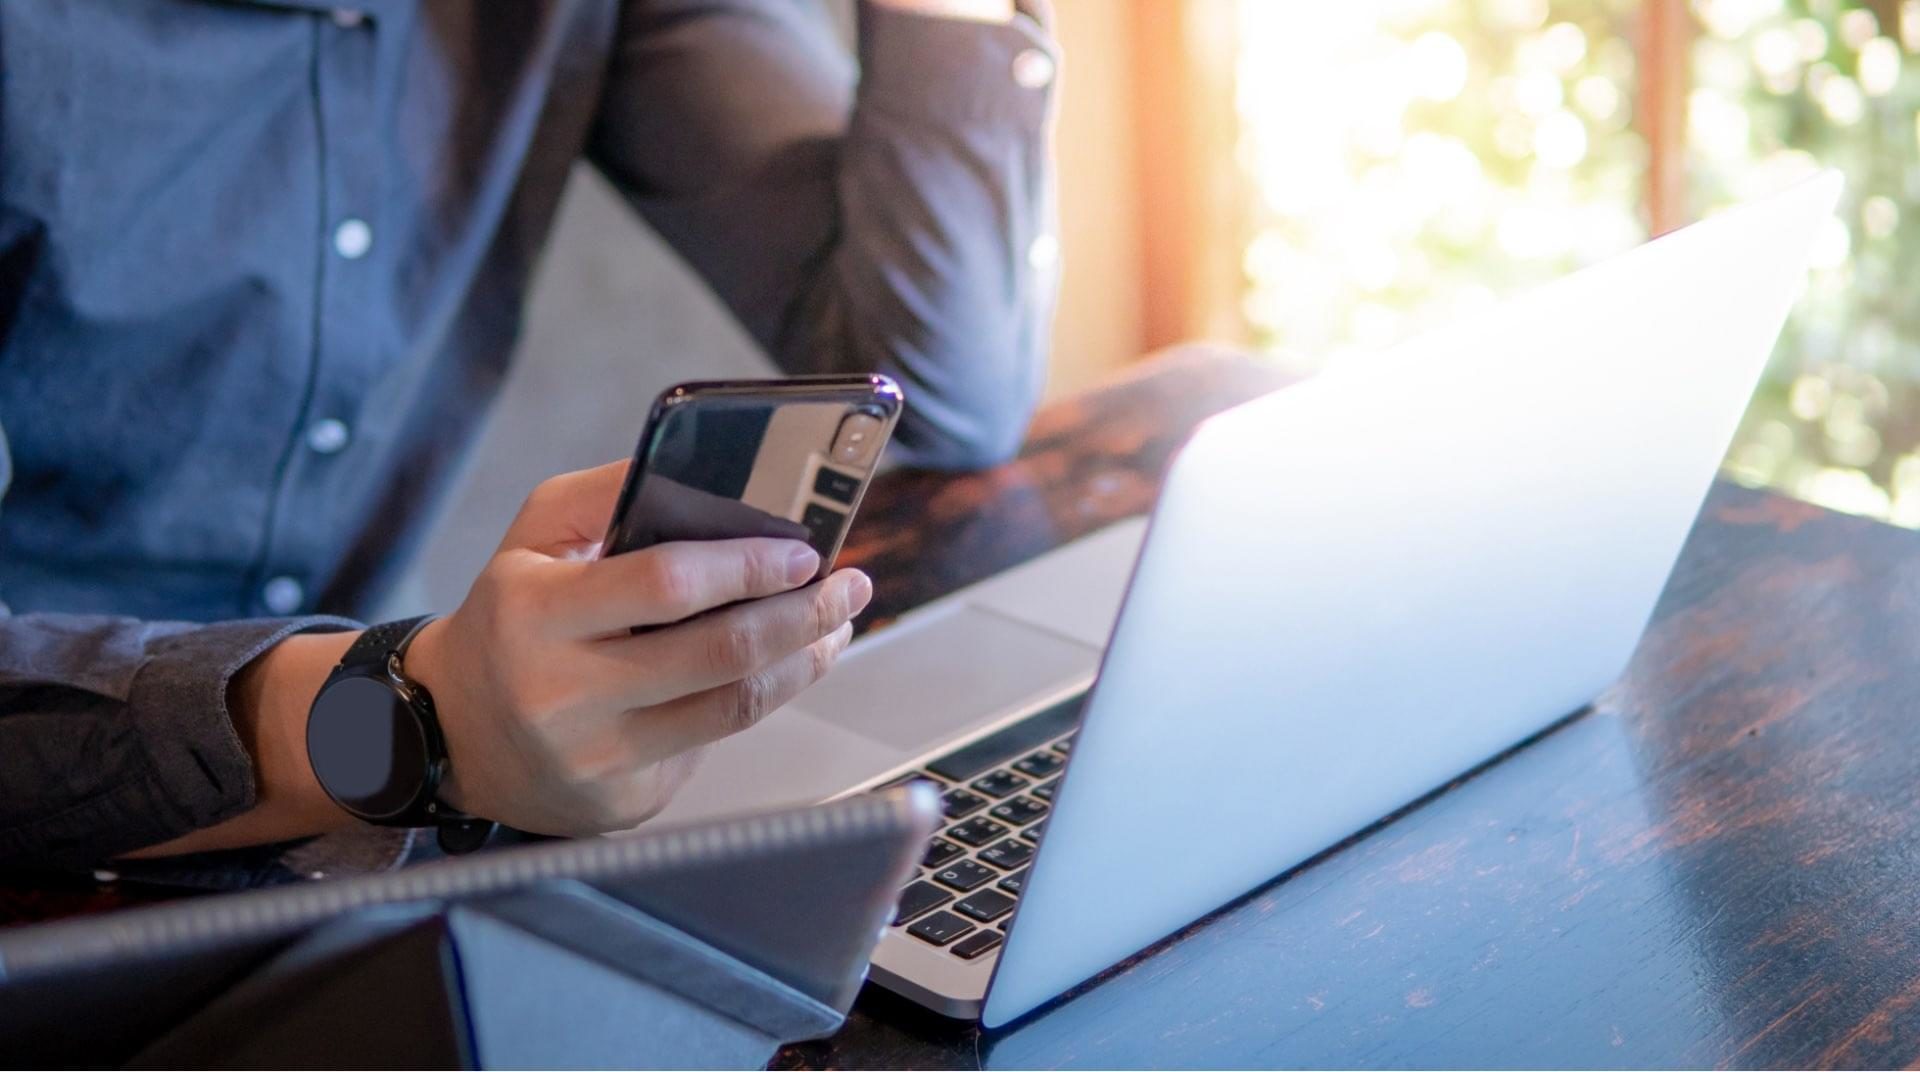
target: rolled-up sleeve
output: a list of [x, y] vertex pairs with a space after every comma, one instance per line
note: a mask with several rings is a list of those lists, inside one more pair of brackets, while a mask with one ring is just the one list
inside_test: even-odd
[[[255, 801], [254, 769], [228, 710], [228, 687], [235, 673], [286, 636], [302, 631], [354, 628], [347, 619], [319, 616], [209, 624], [143, 621], [124, 617], [52, 613], [12, 614], [0, 601], [0, 867], [83, 867], [205, 827], [246, 811]], [[0, 508], [10, 483], [11, 467], [4, 430], [0, 430]]]
[[592, 156], [652, 224], [712, 286], [756, 340], [788, 371], [884, 371], [903, 382], [910, 403], [898, 435], [901, 455], [919, 464], [961, 467], [997, 462], [1016, 450], [1044, 384], [1046, 344], [1057, 282], [1048, 124], [1058, 56], [1041, 11], [1031, 5], [1005, 26], [939, 18], [863, 2], [858, 9], [857, 65], [824, 23], [790, 0], [682, 0], [628, 5], [591, 144]]
[[0, 866], [84, 866], [185, 834], [242, 813], [253, 805], [256, 793], [251, 760], [235, 731], [227, 704], [228, 684], [242, 667], [285, 637], [299, 631], [352, 628], [353, 622], [327, 617], [245, 621], [204, 625], [64, 614], [0, 615]]

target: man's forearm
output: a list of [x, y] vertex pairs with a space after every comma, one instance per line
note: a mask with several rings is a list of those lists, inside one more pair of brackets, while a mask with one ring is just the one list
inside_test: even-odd
[[997, 463], [1016, 451], [1044, 381], [1046, 340], [1055, 285], [1051, 166], [1045, 131], [1056, 61], [1043, 25], [1005, 13], [1000, 26], [940, 26], [937, 19], [901, 18], [902, 4], [870, 0], [860, 25], [860, 85], [836, 181], [840, 219], [833, 253], [820, 265], [807, 315], [791, 319], [776, 353], [789, 368], [821, 361], [841, 367], [877, 368], [901, 379], [913, 404], [897, 435], [897, 456], [917, 464], [962, 468]]
[[[139, 620], [120, 616], [42, 612], [0, 616], [0, 864], [83, 868], [166, 844], [174, 851], [209, 846], [205, 841], [169, 846], [194, 832], [218, 828], [255, 809], [264, 793], [272, 806], [251, 822], [293, 812], [307, 818], [270, 827], [308, 833], [316, 809], [288, 807], [301, 797], [283, 792], [304, 775], [289, 755], [303, 733], [304, 706], [326, 672], [325, 664], [351, 637], [326, 631], [355, 628], [355, 622], [324, 616], [201, 623]], [[315, 664], [286, 695], [278, 716], [244, 709], [241, 700], [268, 666], [290, 668], [296, 652], [311, 653]], [[268, 750], [264, 776], [254, 749]]]
[[1040, 17], [1045, 3], [972, 0], [861, 0], [855, 61], [792, 0], [680, 0], [682, 6], [714, 9], [702, 20], [635, 19], [610, 71], [591, 152], [662, 236], [701, 274], [766, 351], [789, 372], [884, 371], [901, 382], [912, 402], [896, 436], [896, 457], [920, 464], [970, 467], [999, 461], [1016, 450], [1042, 389], [1048, 324], [1058, 275], [1047, 130], [1058, 51]]
[[321, 685], [358, 633], [302, 633], [285, 639], [244, 668], [230, 683], [228, 701], [234, 727], [254, 764], [256, 803], [250, 810], [219, 823], [129, 854], [133, 859], [236, 848], [315, 835], [350, 825], [354, 820], [330, 801], [313, 776], [304, 741], [308, 710]]

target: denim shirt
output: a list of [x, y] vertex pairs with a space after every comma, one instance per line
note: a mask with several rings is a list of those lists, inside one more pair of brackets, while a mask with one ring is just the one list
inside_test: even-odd
[[863, 4], [853, 56], [807, 0], [360, 0], [340, 11], [303, 0], [22, 0], [0, 8], [0, 866], [84, 866], [233, 817], [254, 802], [253, 769], [225, 708], [229, 678], [291, 631], [354, 627], [415, 544], [508, 367], [530, 275], [574, 161], [589, 160], [706, 281], [771, 357], [791, 371], [883, 370], [904, 383], [912, 404], [898, 434], [902, 455], [926, 465], [981, 465], [1014, 450], [1039, 392], [1052, 287], [1047, 129], [1054, 57], [1041, 14], [1028, 6], [1009, 26], [948, 20]]

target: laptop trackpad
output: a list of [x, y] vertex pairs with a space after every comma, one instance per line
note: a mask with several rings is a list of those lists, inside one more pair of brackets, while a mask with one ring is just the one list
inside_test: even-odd
[[799, 698], [795, 705], [820, 719], [897, 748], [914, 748], [948, 738], [1006, 714], [1010, 709], [1091, 676], [1101, 655], [1098, 649], [972, 606], [962, 604], [912, 615], [855, 643], [841, 658], [833, 671]]

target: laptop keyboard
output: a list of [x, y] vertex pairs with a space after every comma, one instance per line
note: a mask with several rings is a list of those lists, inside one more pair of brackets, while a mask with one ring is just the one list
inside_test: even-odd
[[891, 926], [963, 960], [976, 960], [998, 948], [1020, 895], [1029, 865], [1035, 854], [1084, 699], [1082, 694], [927, 764], [925, 768], [890, 784], [927, 780], [941, 789], [946, 827], [931, 839], [913, 879], [901, 892]]

